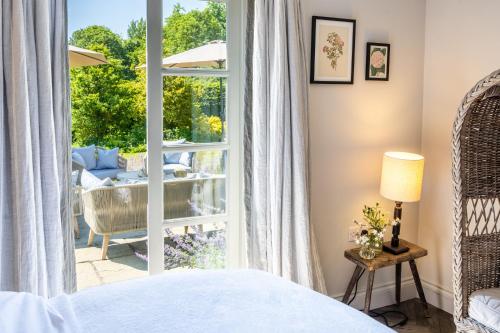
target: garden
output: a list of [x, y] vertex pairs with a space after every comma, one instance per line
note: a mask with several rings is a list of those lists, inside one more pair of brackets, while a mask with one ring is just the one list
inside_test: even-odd
[[[104, 26], [90, 26], [76, 31], [70, 36], [69, 44], [103, 53], [109, 62], [105, 65], [84, 67], [71, 69], [72, 134], [74, 146], [84, 146], [92, 144], [108, 148], [119, 147], [122, 153], [146, 152], [146, 72], [142, 66], [146, 59], [146, 24], [144, 18], [130, 22], [125, 39]], [[223, 140], [225, 121], [224, 103], [225, 99], [225, 86], [220, 78], [165, 76], [163, 80], [163, 102], [164, 140], [184, 139], [190, 142], [219, 142]], [[174, 7], [172, 14], [165, 19], [163, 30], [164, 34], [163, 51], [165, 57], [197, 47], [213, 41], [226, 39], [226, 8], [224, 3], [208, 2], [206, 8], [186, 11], [178, 4]]]

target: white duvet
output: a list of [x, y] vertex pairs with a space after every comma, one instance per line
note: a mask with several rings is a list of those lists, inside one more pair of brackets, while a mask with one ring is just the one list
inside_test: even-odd
[[393, 331], [360, 312], [337, 301], [298, 285], [259, 271], [240, 270], [236, 271], [196, 271], [172, 273], [84, 290], [69, 296], [60, 296], [47, 301], [32, 295], [17, 293], [0, 293], [0, 333], [24, 332], [124, 333], [129, 332], [208, 332], [319, 332], [380, 333]]

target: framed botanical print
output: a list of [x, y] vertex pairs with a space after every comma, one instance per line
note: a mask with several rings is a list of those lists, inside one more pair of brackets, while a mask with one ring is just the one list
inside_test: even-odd
[[375, 80], [388, 81], [389, 79], [390, 50], [390, 44], [378, 43], [367, 43], [366, 60], [366, 69], [365, 80]]
[[314, 16], [313, 15], [312, 20], [311, 70], [310, 77], [310, 83], [331, 84], [352, 84], [354, 73], [354, 58], [356, 20]]

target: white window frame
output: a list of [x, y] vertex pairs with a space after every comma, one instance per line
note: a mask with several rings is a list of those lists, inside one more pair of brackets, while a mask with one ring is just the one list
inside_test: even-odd
[[[242, 69], [243, 29], [242, 0], [226, 0], [227, 16], [227, 29], [226, 33], [227, 53], [226, 69], [215, 70], [207, 69], [162, 68], [162, 43], [163, 21], [162, 0], [147, 0], [147, 126], [148, 176], [148, 271], [150, 275], [164, 272], [164, 227], [187, 226], [208, 223], [226, 222], [226, 267], [231, 268], [241, 267], [243, 263], [242, 193], [243, 185], [241, 172], [242, 168], [243, 127], [242, 122]], [[226, 142], [216, 143], [198, 143], [186, 145], [174, 145], [162, 146], [163, 140], [163, 76], [192, 76], [223, 77], [227, 78], [226, 110], [226, 118], [228, 126]], [[188, 152], [226, 149], [228, 158], [226, 172], [226, 212], [222, 214], [163, 220], [163, 189], [162, 152]]]

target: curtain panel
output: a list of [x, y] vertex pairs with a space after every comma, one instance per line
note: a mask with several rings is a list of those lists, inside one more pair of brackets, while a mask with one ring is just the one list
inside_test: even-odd
[[61, 293], [74, 291], [76, 284], [74, 253], [74, 242], [70, 220], [70, 134], [69, 82], [68, 69], [66, 0], [0, 0], [0, 35], [2, 48], [0, 54], [0, 177], [0, 290], [29, 292], [43, 296], [51, 297]]
[[265, 270], [322, 292], [326, 292], [315, 242], [314, 232], [309, 215], [309, 166], [308, 99], [307, 70], [300, 0], [247, 0], [247, 37], [246, 65], [244, 153], [245, 197], [247, 241], [247, 259], [250, 267]]

